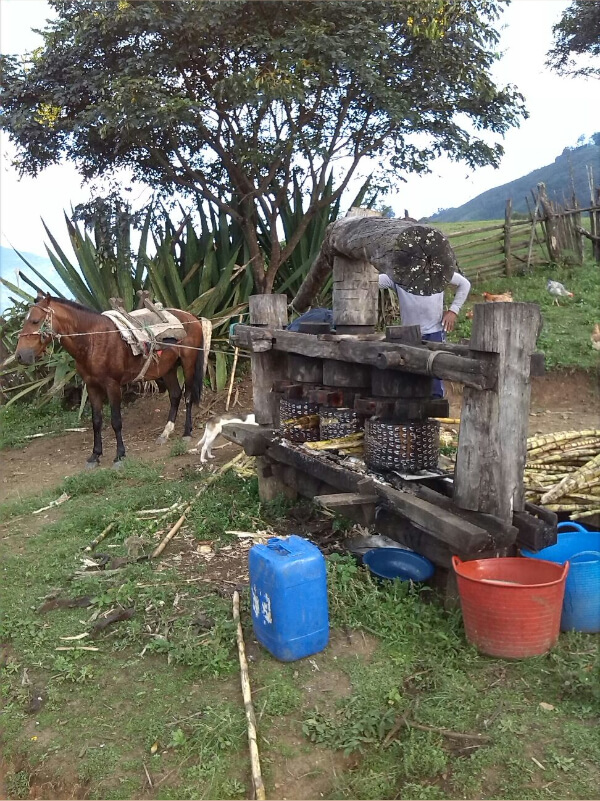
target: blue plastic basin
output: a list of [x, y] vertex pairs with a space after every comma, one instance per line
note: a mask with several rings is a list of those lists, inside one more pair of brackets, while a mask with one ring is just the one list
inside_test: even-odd
[[423, 582], [432, 576], [435, 570], [434, 564], [426, 558], [413, 552], [398, 548], [378, 548], [367, 551], [363, 557], [363, 562], [376, 577], [386, 579], [399, 579], [403, 581], [411, 580], [415, 582]]
[[590, 531], [579, 523], [566, 522], [558, 524], [558, 540], [556, 544], [536, 552], [521, 550], [522, 557], [551, 561], [560, 564], [570, 561], [570, 569], [566, 579], [565, 591], [561, 619], [561, 631], [574, 630], [590, 633], [600, 632], [600, 531]]

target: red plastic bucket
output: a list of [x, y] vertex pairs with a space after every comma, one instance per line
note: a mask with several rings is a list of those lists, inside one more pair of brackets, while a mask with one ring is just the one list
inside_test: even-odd
[[463, 562], [454, 555], [452, 561], [456, 574], [466, 636], [481, 652], [493, 656], [509, 658], [521, 658], [539, 655], [548, 651], [558, 640], [563, 599], [569, 564], [559, 565], [553, 562], [516, 557], [496, 558]]

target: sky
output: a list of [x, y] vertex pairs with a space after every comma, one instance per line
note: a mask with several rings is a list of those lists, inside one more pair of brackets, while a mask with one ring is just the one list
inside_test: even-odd
[[[566, 146], [574, 146], [581, 135], [588, 137], [600, 128], [597, 101], [599, 80], [579, 78], [562, 78], [545, 67], [546, 54], [552, 43], [552, 29], [569, 3], [562, 0], [514, 0], [500, 20], [502, 59], [494, 66], [494, 76], [499, 84], [515, 84], [525, 97], [530, 117], [518, 128], [510, 130], [503, 141], [505, 153], [499, 168], [486, 167], [471, 171], [466, 166], [441, 158], [431, 164], [431, 175], [409, 177], [406, 183], [399, 180], [397, 191], [384, 199], [400, 217], [406, 208], [411, 216], [418, 218], [430, 215], [442, 208], [459, 206], [486, 190], [513, 180], [554, 160]], [[82, 183], [74, 167], [67, 163], [48, 168], [37, 177], [20, 179], [11, 164], [14, 152], [9, 140], [0, 133], [0, 243], [6, 247], [13, 247], [31, 253], [45, 255], [46, 236], [41, 221], [42, 217], [63, 248], [69, 246], [63, 211], [69, 212], [71, 207], [90, 198], [89, 190]], [[46, 19], [53, 13], [45, 0], [0, 0], [0, 49], [2, 53], [24, 53], [41, 44], [41, 38], [31, 28], [44, 28]]]

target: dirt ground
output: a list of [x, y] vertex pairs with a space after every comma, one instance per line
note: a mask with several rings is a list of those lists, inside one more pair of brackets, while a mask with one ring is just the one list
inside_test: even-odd
[[[24, 447], [5, 451], [2, 455], [0, 470], [0, 498], [6, 501], [52, 488], [64, 478], [82, 470], [93, 445], [93, 434], [90, 419], [81, 421], [86, 432], [70, 432], [59, 436], [34, 439]], [[532, 379], [532, 395], [529, 434], [600, 427], [600, 387], [598, 377], [577, 371], [554, 373]], [[152, 463], [163, 462], [165, 477], [174, 477], [186, 468], [199, 466], [198, 454], [187, 454], [168, 459], [173, 442], [182, 434], [183, 416], [181, 411], [169, 444], [160, 447], [155, 441], [164, 428], [169, 406], [167, 394], [152, 394], [141, 397], [124, 408], [123, 430], [128, 456]], [[201, 437], [203, 426], [209, 416], [225, 412], [226, 394], [206, 392], [194, 419], [193, 445]], [[246, 412], [252, 410], [251, 386], [246, 380], [234, 394], [230, 411]], [[216, 444], [214, 465], [224, 463], [235, 454], [238, 447], [221, 439]], [[103, 433], [104, 447], [103, 464], [110, 464], [114, 455], [115, 443], [110, 423], [106, 421]], [[451, 406], [451, 416], [460, 417], [461, 386], [448, 383], [446, 388]]]

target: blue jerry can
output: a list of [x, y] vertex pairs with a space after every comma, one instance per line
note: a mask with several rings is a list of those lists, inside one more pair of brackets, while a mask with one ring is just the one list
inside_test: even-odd
[[292, 535], [287, 538], [270, 538], [267, 545], [255, 545], [249, 551], [249, 568], [252, 620], [256, 638], [277, 659], [287, 662], [303, 658], [323, 650], [328, 643], [329, 631], [327, 589], [325, 560], [319, 549], [308, 541], [296, 535]]

